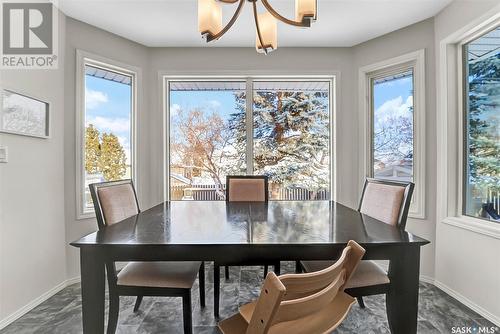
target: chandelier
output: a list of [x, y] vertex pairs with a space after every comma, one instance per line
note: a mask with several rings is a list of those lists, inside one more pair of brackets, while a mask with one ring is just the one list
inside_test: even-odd
[[[198, 0], [198, 28], [203, 38], [208, 42], [214, 41], [220, 38], [230, 29], [237, 19], [242, 9], [245, 2], [248, 1], [252, 3], [256, 30], [256, 50], [260, 53], [267, 54], [277, 48], [277, 20], [293, 26], [304, 27], [310, 27], [317, 17], [317, 0], [295, 0], [295, 20], [288, 19], [279, 14], [269, 3], [267, 0], [260, 0], [266, 11], [262, 13], [257, 13], [257, 3], [259, 0]], [[228, 23], [223, 28], [222, 23], [222, 9], [220, 3], [225, 4], [233, 4], [239, 2], [237, 9]]]

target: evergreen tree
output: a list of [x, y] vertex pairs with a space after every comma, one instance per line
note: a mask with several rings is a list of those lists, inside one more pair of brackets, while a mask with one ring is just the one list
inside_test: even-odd
[[85, 169], [87, 173], [92, 174], [98, 173], [98, 163], [100, 156], [100, 134], [98, 130], [91, 124], [86, 127], [85, 142]]
[[107, 181], [113, 181], [122, 179], [126, 172], [126, 156], [122, 146], [119, 142], [118, 138], [113, 134], [103, 133], [102, 137], [101, 146], [101, 151], [100, 158], [98, 161], [99, 170]]
[[[254, 134], [254, 173], [267, 175], [274, 184], [286, 187], [298, 187], [318, 191], [329, 186], [329, 125], [328, 96], [325, 92], [273, 91], [259, 91], [254, 94], [254, 112], [253, 116]], [[231, 126], [238, 144], [243, 148], [245, 144], [245, 124], [243, 111], [232, 115]], [[244, 95], [236, 93], [235, 97], [238, 106], [244, 110]]]
[[469, 170], [469, 181], [479, 193], [474, 195], [485, 196], [486, 190], [500, 191], [500, 88], [500, 52], [495, 55], [469, 64], [469, 108], [468, 112]]
[[122, 179], [126, 173], [126, 157], [125, 152], [117, 137], [113, 134], [104, 133], [101, 135], [98, 129], [96, 129], [91, 123], [86, 127], [85, 144], [85, 171], [89, 174], [93, 174], [102, 173], [106, 181], [113, 181]]

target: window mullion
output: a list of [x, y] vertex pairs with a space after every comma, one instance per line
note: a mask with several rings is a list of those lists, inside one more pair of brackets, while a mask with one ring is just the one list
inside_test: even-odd
[[246, 115], [246, 173], [249, 175], [253, 175], [254, 168], [253, 163], [253, 78], [246, 78], [246, 107], [245, 109]]

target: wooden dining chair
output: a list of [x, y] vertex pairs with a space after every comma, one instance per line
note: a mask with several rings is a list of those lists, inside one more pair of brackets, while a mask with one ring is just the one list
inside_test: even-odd
[[[184, 333], [192, 333], [191, 300], [191, 288], [199, 274], [200, 306], [205, 307], [205, 283], [203, 262], [130, 262], [117, 273], [115, 263], [106, 263], [109, 292], [109, 313], [107, 334], [115, 333], [118, 321], [120, 296], [137, 296], [133, 312], [137, 312], [144, 296], [182, 297], [183, 308]], [[89, 185], [99, 229], [115, 224], [140, 212], [135, 189], [131, 180], [117, 181], [93, 184]]]
[[339, 326], [356, 300], [344, 291], [365, 252], [363, 248], [354, 241], [349, 241], [338, 261], [326, 268], [317, 272], [301, 274], [288, 274], [277, 277], [273, 272], [269, 273], [264, 282], [259, 298], [255, 301], [240, 307], [239, 313], [219, 323], [218, 325], [223, 334], [301, 334], [305, 333], [312, 334], [329, 333]]
[[[367, 178], [364, 185], [358, 209], [359, 212], [388, 224], [399, 227], [402, 231], [405, 229], [414, 186], [413, 182], [403, 182], [391, 181]], [[357, 298], [361, 308], [365, 307], [363, 296], [379, 294], [386, 294], [390, 281], [386, 272], [378, 265], [372, 261], [361, 261], [358, 269], [349, 283], [347, 290], [348, 293]], [[332, 261], [300, 261], [301, 269], [306, 272], [313, 272], [324, 269], [332, 264]]]
[[[237, 202], [241, 203], [248, 202], [263, 202], [267, 203], [269, 198], [268, 181], [268, 177], [259, 175], [240, 175], [236, 176], [226, 176], [226, 202]], [[229, 279], [229, 266], [234, 265], [253, 265], [249, 263], [232, 263], [215, 261], [214, 264], [214, 313], [215, 317], [219, 317], [220, 284], [220, 267], [225, 266], [225, 276], [226, 280]], [[268, 263], [264, 264], [264, 278], [267, 274], [269, 265], [274, 265], [274, 271], [279, 274], [280, 268], [279, 260], [278, 262]]]

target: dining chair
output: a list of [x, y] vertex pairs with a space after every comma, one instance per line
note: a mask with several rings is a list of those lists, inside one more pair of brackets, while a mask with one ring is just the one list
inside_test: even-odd
[[[106, 264], [109, 292], [109, 313], [107, 334], [115, 333], [118, 319], [120, 296], [137, 296], [133, 312], [138, 312], [143, 296], [150, 296], [181, 297], [183, 305], [183, 324], [185, 333], [192, 333], [191, 300], [191, 289], [198, 274], [199, 279], [200, 305], [205, 307], [205, 283], [203, 262], [129, 262], [118, 273], [114, 262]], [[89, 185], [99, 229], [115, 224], [140, 212], [139, 206], [134, 186], [131, 180], [126, 180], [91, 184]]]
[[[358, 209], [360, 213], [371, 217], [390, 225], [396, 226], [402, 230], [405, 230], [410, 205], [414, 187], [413, 182], [407, 182], [391, 181], [368, 178], [365, 181]], [[361, 308], [365, 308], [363, 296], [379, 294], [385, 294], [389, 286], [390, 280], [385, 270], [372, 261], [361, 261], [358, 269], [349, 283], [347, 287], [347, 292], [353, 296], [356, 297]], [[332, 261], [300, 261], [300, 269], [306, 272], [314, 272], [325, 268], [332, 264]]]
[[318, 272], [277, 276], [271, 272], [266, 276], [259, 298], [255, 301], [240, 307], [239, 312], [231, 317], [222, 321], [217, 325], [223, 334], [240, 334], [244, 333], [253, 334], [291, 334], [308, 333], [312, 334], [329, 333], [339, 326], [356, 300], [344, 291], [366, 250], [354, 241], [349, 241], [337, 262]]
[[[268, 181], [268, 177], [260, 175], [230, 175], [226, 177], [226, 202], [240, 202], [238, 203], [250, 202], [254, 203], [258, 202], [267, 203], [269, 198]], [[226, 262], [214, 261], [214, 313], [215, 317], [219, 317], [220, 284], [220, 267], [225, 266], [225, 276], [226, 280], [229, 279], [229, 266], [234, 265], [253, 265], [253, 263], [231, 262], [232, 263]], [[264, 278], [267, 274], [269, 265], [274, 265], [274, 271], [279, 274], [280, 268], [280, 263], [279, 262], [267, 263], [264, 264]]]

